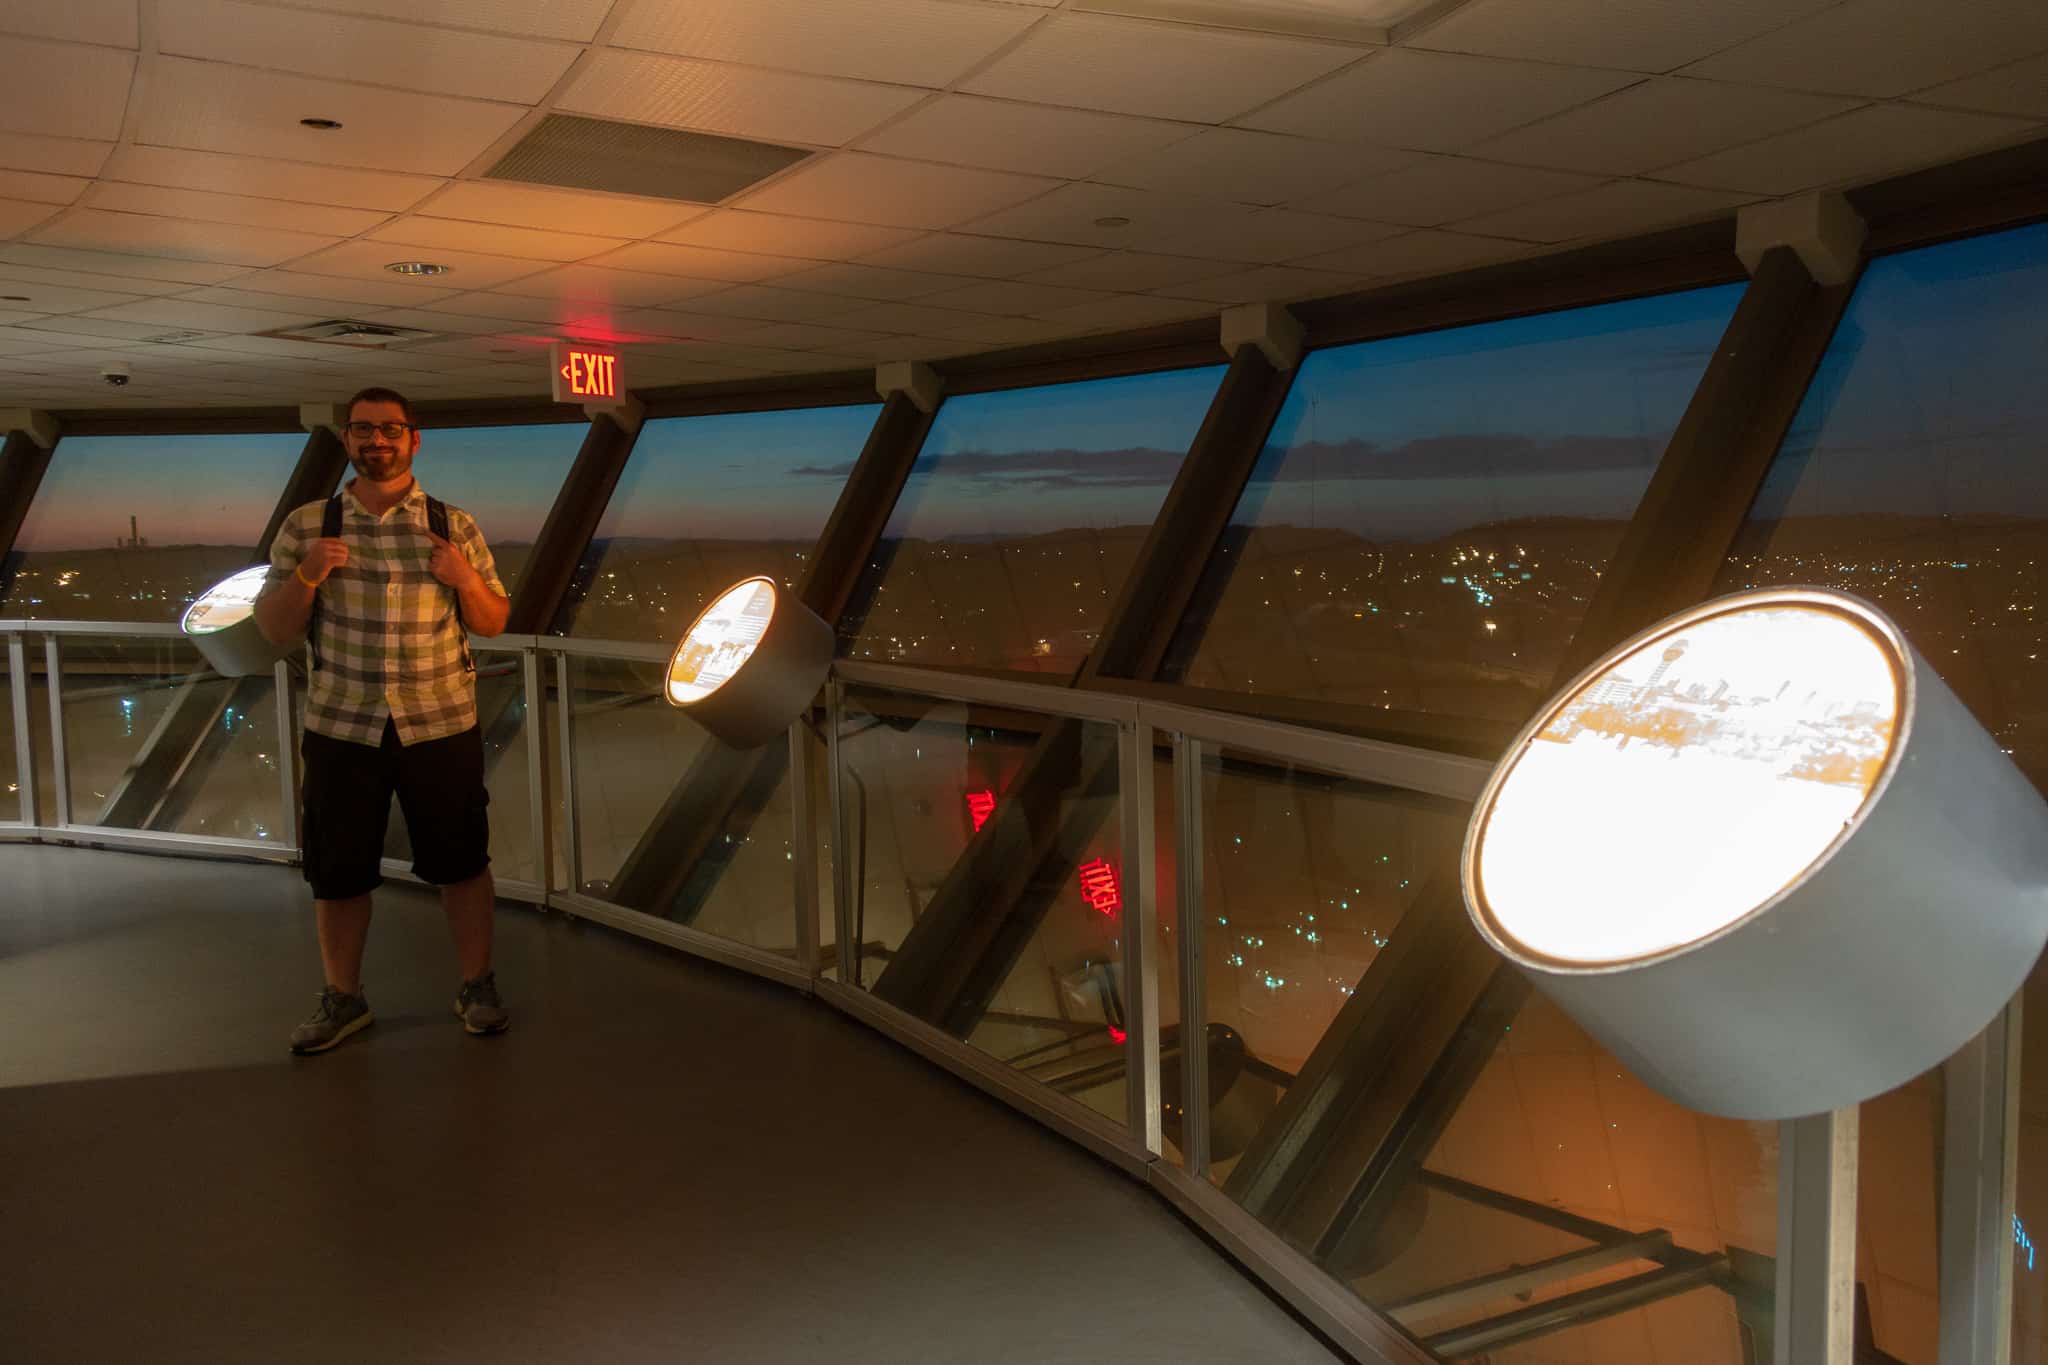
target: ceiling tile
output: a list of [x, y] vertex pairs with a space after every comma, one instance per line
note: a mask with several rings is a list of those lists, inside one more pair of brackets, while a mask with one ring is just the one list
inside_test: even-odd
[[101, 177], [106, 180], [288, 200], [304, 204], [336, 205], [391, 213], [408, 209], [446, 182], [432, 178], [221, 154], [166, 147], [122, 145], [109, 158]]
[[768, 325], [750, 334], [747, 341], [752, 345], [798, 350], [827, 350], [885, 340], [884, 334], [808, 323], [782, 323]]
[[1982, 74], [1922, 92], [1915, 97], [1916, 101], [1933, 105], [2035, 118], [2048, 118], [2048, 54], [2028, 59]]
[[895, 268], [991, 278], [1011, 278], [1028, 272], [1095, 257], [1099, 252], [1092, 248], [951, 233], [933, 233], [902, 244], [869, 253], [862, 258], [865, 262]]
[[1456, 226], [1478, 234], [1550, 243], [1585, 238], [1611, 239], [1675, 223], [1717, 216], [1753, 199], [1752, 195], [1636, 180], [1626, 180], [1463, 221]]
[[1415, 160], [1417, 154], [1348, 143], [1327, 142], [1241, 129], [1211, 129], [1169, 147], [1124, 160], [1091, 177], [1106, 183], [1263, 205], [1276, 205], [1369, 175], [1390, 171]]
[[1785, 195], [1815, 188], [1856, 183], [1934, 163], [2021, 138], [2037, 126], [2023, 120], [1897, 105], [1874, 105], [1825, 122], [1659, 171], [1659, 179], [1766, 195]]
[[115, 212], [132, 213], [298, 231], [316, 229], [334, 237], [353, 236], [387, 220], [387, 213], [329, 206], [314, 207], [278, 198], [263, 198], [102, 181], [84, 201], [88, 207]]
[[739, 285], [721, 292], [689, 300], [690, 310], [715, 316], [747, 317], [763, 321], [801, 322], [826, 319], [867, 306], [864, 300], [757, 285]]
[[603, 49], [592, 56], [553, 107], [566, 112], [785, 143], [839, 146], [924, 98], [924, 92], [912, 88], [731, 66], [689, 59]]
[[596, 263], [605, 267], [734, 282], [756, 282], [812, 267], [815, 261], [662, 242], [643, 242], [620, 248]]
[[75, 201], [86, 186], [92, 183], [89, 178], [54, 175], [28, 171], [0, 170], [0, 198], [26, 202], [62, 205]]
[[1080, 288], [1129, 291], [1160, 289], [1235, 272], [1235, 265], [1214, 260], [1171, 256], [1133, 251], [1117, 251], [1095, 255], [1076, 262], [1037, 271], [1021, 276], [1028, 281]]
[[0, 132], [0, 167], [51, 174], [90, 177], [98, 174], [114, 144], [66, 137], [48, 137], [17, 133]]
[[[143, 89], [137, 140], [159, 145], [438, 176], [455, 175], [501, 138], [526, 112], [517, 106], [435, 96], [255, 70], [173, 57], [160, 57]], [[341, 129], [321, 132], [299, 125], [305, 116], [340, 120]]]
[[777, 283], [783, 287], [835, 294], [875, 301], [884, 301], [915, 298], [959, 287], [970, 282], [958, 276], [921, 272], [900, 271], [858, 263], [840, 263], [820, 266], [781, 278]]
[[1432, 157], [1426, 162], [1304, 202], [1304, 206], [1323, 212], [1419, 226], [1432, 226], [1575, 190], [1589, 189], [1600, 182], [1594, 177], [1450, 157]]
[[837, 0], [692, 0], [688, 4], [632, 6], [610, 40], [616, 46], [805, 72], [932, 87], [946, 86], [1043, 17], [1029, 10], [1005, 5], [969, 6], [932, 0], [863, 0], [856, 6]]
[[0, 31], [26, 36], [133, 49], [138, 47], [138, 15], [135, 0], [63, 0], [59, 3], [13, 3], [0, 10]]
[[760, 189], [747, 194], [743, 202], [751, 210], [877, 223], [883, 226], [945, 228], [1038, 195], [1059, 182], [1007, 173], [898, 160], [854, 152], [841, 152], [805, 164]]
[[0, 244], [0, 262], [54, 271], [80, 271], [106, 276], [137, 277], [145, 280], [182, 282], [186, 284], [219, 284], [247, 272], [246, 268], [119, 253], [76, 250], [20, 243]]
[[38, 230], [32, 240], [44, 245], [111, 252], [130, 252], [244, 267], [272, 266], [338, 242], [338, 237], [290, 231], [79, 208], [68, 211], [63, 218]]
[[52, 317], [25, 325], [31, 329], [71, 337], [90, 337], [107, 339], [138, 340], [160, 334], [165, 330], [160, 325], [81, 317]]
[[416, 22], [582, 42], [590, 41], [617, 0], [276, 0], [280, 4]]
[[[358, 305], [320, 295], [304, 295], [225, 286], [217, 286], [189, 291], [179, 297], [179, 301], [216, 304], [232, 307], [309, 314], [325, 317], [351, 315], [362, 310]], [[300, 276], [304, 279], [316, 279], [311, 276]]]
[[861, 140], [861, 150], [919, 159], [1066, 178], [1084, 178], [1107, 166], [1187, 138], [1194, 129], [1184, 124], [1105, 113], [949, 94], [927, 104]]
[[119, 137], [137, 55], [131, 52], [0, 36], [0, 68], [7, 72], [7, 99], [0, 103], [0, 131], [110, 141]]
[[842, 315], [835, 320], [835, 325], [888, 333], [922, 334], [933, 335], [944, 333], [947, 329], [990, 321], [992, 316], [934, 307], [920, 303], [895, 302], [875, 305]]
[[1048, 321], [1072, 328], [1090, 330], [1136, 327], [1207, 316], [1216, 310], [1202, 302], [1153, 296], [1124, 295], [1053, 311], [1041, 315]]
[[462, 181], [450, 186], [422, 207], [422, 212], [440, 218], [503, 224], [540, 230], [635, 238], [652, 236], [704, 212], [702, 207], [628, 196], [534, 188], [481, 181]]
[[1239, 120], [1244, 126], [1306, 137], [1368, 142], [1380, 146], [1454, 152], [1530, 121], [1568, 109], [1632, 83], [1640, 77], [1616, 72], [1401, 49], [1379, 53], [1341, 74]]
[[585, 265], [569, 265], [524, 278], [498, 292], [529, 297], [574, 300], [616, 308], [637, 308], [676, 302], [724, 288], [727, 282], [710, 279], [694, 279], [672, 274], [644, 273]]
[[1331, 295], [1346, 290], [1357, 277], [1341, 273], [1288, 266], [1266, 266], [1178, 287], [1169, 292], [1179, 297], [1198, 299], [1221, 305], [1290, 300]]
[[572, 45], [243, 3], [238, 0], [157, 0], [157, 48], [164, 53], [318, 76], [342, 72], [373, 75], [378, 84], [405, 90], [431, 90], [439, 94], [534, 104], [544, 98], [582, 50]]
[[1248, 220], [1256, 211], [1251, 207], [1158, 192], [1082, 183], [1066, 185], [1031, 202], [975, 221], [974, 230], [996, 235], [1101, 247], [1152, 247], [1167, 236], [1187, 230], [1191, 224], [1206, 224], [1218, 231]]
[[[864, 361], [876, 364], [906, 360], [928, 360], [970, 352], [980, 348], [973, 341], [909, 336], [891, 336], [875, 342], [845, 344], [834, 353], [848, 357], [849, 363]], [[1018, 319], [999, 319], [1004, 324], [1023, 324], [1040, 330], [1069, 331], [1033, 321]]]
[[668, 309], [645, 309], [616, 316], [613, 323], [621, 332], [663, 337], [726, 340], [741, 338], [765, 325], [761, 320], [718, 316]]
[[415, 328], [444, 333], [484, 334], [504, 330], [504, 319], [430, 312], [422, 309], [378, 309], [368, 315], [372, 320], [392, 326]]
[[1855, 107], [1855, 102], [1836, 97], [1675, 78], [1657, 78], [1474, 147], [1473, 154], [1495, 160], [1599, 174], [1632, 175], [1697, 157], [1835, 115]]
[[597, 315], [608, 314], [610, 310], [603, 304], [580, 299], [535, 298], [500, 293], [476, 292], [428, 304], [423, 311], [437, 315], [444, 313], [496, 318], [509, 322], [526, 323], [544, 327], [554, 327]]
[[287, 270], [267, 270], [246, 274], [234, 280], [231, 287], [236, 290], [261, 291], [304, 299], [324, 300], [331, 304], [396, 306], [418, 303], [434, 296], [452, 294], [458, 290], [438, 287], [427, 281], [410, 281], [388, 274], [379, 279], [352, 279]]
[[1360, 48], [1119, 18], [1062, 14], [1032, 31], [1023, 41], [984, 70], [959, 84], [966, 92], [1121, 113], [1212, 123], [1225, 121], [1358, 59]]
[[422, 249], [430, 253], [446, 248], [549, 261], [573, 261], [596, 255], [621, 245], [617, 238], [587, 236], [413, 215], [385, 225], [368, 234], [369, 239]]
[[915, 239], [915, 230], [734, 210], [718, 209], [660, 235], [663, 241], [743, 252], [831, 260], [851, 258]]
[[1001, 315], [1032, 315], [1100, 300], [1109, 296], [1106, 292], [1016, 281], [982, 282], [930, 296], [922, 302], [933, 307], [952, 308], [967, 312]]
[[1304, 213], [1283, 209], [1262, 210], [1244, 221], [1212, 226], [1204, 223], [1189, 231], [1167, 235], [1156, 244], [1161, 253], [1249, 263], [1276, 263], [1380, 239], [1401, 232], [1400, 228], [1354, 218]]
[[1510, 259], [1530, 253], [1531, 248], [1523, 243], [1443, 231], [1421, 231], [1304, 260], [1296, 264], [1309, 268], [1324, 269], [1356, 277], [1431, 274]]
[[80, 312], [141, 301], [144, 296], [134, 292], [115, 290], [82, 288], [48, 284], [33, 284], [6, 278], [5, 268], [0, 266], [0, 296], [26, 295], [25, 301], [10, 300], [0, 306], [45, 314]]
[[319, 319], [320, 312], [246, 309], [174, 299], [150, 299], [95, 311], [94, 316], [134, 322], [157, 323], [169, 328], [201, 328], [231, 332], [252, 333]]
[[2035, 0], [1975, 0], [1971, 3], [1930, 4], [1923, 0], [1852, 0], [1696, 63], [1686, 73], [1707, 78], [1878, 97], [1896, 96], [1975, 74], [2019, 56], [2048, 50], [2048, 7]]
[[1409, 46], [1650, 72], [1666, 72], [1834, 5], [1835, 0], [1632, 0], [1475, 0], [1406, 41]]
[[[434, 261], [452, 267], [449, 274], [418, 281], [436, 298], [451, 289], [495, 288], [516, 279], [537, 273], [544, 267], [541, 262], [435, 248]], [[373, 241], [349, 241], [292, 264], [295, 271], [408, 284], [408, 279], [385, 270], [387, 264], [406, 259], [412, 254], [400, 245]]]
[[969, 342], [984, 347], [1002, 347], [1031, 344], [1057, 339], [1069, 330], [1061, 324], [1034, 318], [1003, 317], [983, 320], [944, 329], [935, 339], [954, 343]]

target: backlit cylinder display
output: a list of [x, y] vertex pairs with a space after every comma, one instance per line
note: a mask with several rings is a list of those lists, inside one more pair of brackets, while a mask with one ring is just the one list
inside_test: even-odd
[[1738, 1118], [1788, 1117], [1844, 1107], [1895, 1087], [1939, 1062], [1981, 1029], [2019, 986], [2048, 936], [2048, 806], [1886, 616], [1854, 597], [1810, 588], [1740, 593], [1684, 611], [1611, 651], [1543, 708], [1498, 764], [1469, 825], [1462, 870], [1466, 905], [1481, 934], [1648, 1083], [1691, 1107]]
[[253, 615], [254, 602], [264, 586], [268, 566], [258, 565], [240, 570], [207, 590], [188, 607], [180, 621], [181, 629], [217, 671], [226, 676], [247, 676], [269, 672], [274, 664], [297, 647], [295, 642], [275, 646], [261, 634]]
[[753, 748], [787, 729], [811, 702], [830, 667], [835, 642], [830, 626], [799, 602], [781, 592], [773, 579], [755, 576], [724, 591], [694, 621], [671, 656], [663, 690], [670, 703], [685, 710], [721, 740], [737, 748]]

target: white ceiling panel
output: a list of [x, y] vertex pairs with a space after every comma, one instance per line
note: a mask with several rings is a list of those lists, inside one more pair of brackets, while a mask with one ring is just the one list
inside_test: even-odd
[[848, 259], [916, 239], [916, 230], [734, 210], [717, 209], [660, 235], [663, 241], [734, 251], [825, 260]]
[[1296, 263], [1309, 268], [1325, 269], [1358, 277], [1429, 274], [1450, 271], [1512, 259], [1530, 253], [1532, 249], [1524, 243], [1444, 231], [1420, 231], [1366, 245], [1330, 253]]
[[74, 202], [91, 182], [88, 178], [10, 170], [0, 170], [0, 198], [26, 202], [60, 205]]
[[368, 234], [369, 239], [412, 247], [429, 255], [444, 248], [547, 261], [575, 261], [604, 252], [623, 244], [620, 238], [587, 236], [413, 215], [388, 224]]
[[107, 142], [0, 132], [0, 167], [51, 174], [90, 177], [98, 174], [114, 144]]
[[404, 211], [447, 182], [433, 178], [154, 146], [122, 145], [108, 158], [102, 177], [106, 180], [294, 201], [301, 204], [330, 205], [385, 212]]
[[888, 333], [942, 335], [949, 329], [990, 321], [992, 316], [934, 307], [921, 303], [894, 302], [872, 305], [838, 317], [834, 325]]
[[590, 41], [617, 0], [275, 0], [284, 5], [472, 29], [581, 42]]
[[320, 319], [320, 312], [236, 308], [177, 299], [150, 299], [95, 311], [92, 315], [126, 321], [160, 324], [168, 328], [199, 328], [230, 332], [253, 333]]
[[933, 233], [905, 243], [869, 253], [862, 258], [865, 262], [893, 268], [992, 278], [1009, 278], [1098, 256], [1101, 252], [1094, 248], [953, 233]]
[[[287, 270], [268, 270], [249, 273], [237, 278], [230, 287], [236, 290], [263, 291], [304, 299], [325, 300], [330, 305], [411, 305], [437, 294], [453, 294], [458, 290], [437, 288], [429, 282], [416, 282], [389, 275], [377, 280], [359, 280]], [[197, 290], [192, 297], [201, 297]]]
[[923, 91], [905, 87], [737, 67], [690, 59], [604, 49], [592, 55], [554, 106], [561, 111], [776, 142], [838, 147], [926, 97]]
[[638, 197], [536, 188], [485, 181], [462, 181], [450, 186], [422, 208], [424, 213], [440, 218], [509, 225], [539, 230], [600, 235], [629, 239], [652, 236], [704, 212], [701, 207]]
[[[1052, 311], [1043, 315], [1046, 320], [1074, 330], [1094, 331], [1145, 326], [1207, 316], [1215, 310], [1203, 302], [1144, 295], [1121, 295], [1094, 302]], [[1219, 347], [1218, 361], [1224, 359]]]
[[792, 273], [815, 266], [814, 261], [661, 242], [643, 242], [620, 248], [595, 263], [607, 268], [648, 272], [731, 282], [754, 282]]
[[631, 7], [610, 41], [617, 46], [821, 74], [931, 87], [945, 87], [1040, 19], [1040, 13], [1005, 5], [966, 5], [930, 0], [781, 0], [692, 0], [686, 4], [641, 4]]
[[1417, 160], [1417, 154], [1350, 143], [1328, 142], [1241, 129], [1211, 129], [1164, 149], [1124, 160], [1092, 177], [1107, 183], [1263, 205], [1277, 205], [1371, 175], [1393, 170]]
[[179, 281], [188, 284], [219, 284], [247, 272], [245, 268], [122, 253], [87, 251], [22, 243], [0, 244], [0, 262], [54, 271], [80, 271], [105, 276], [134, 277], [157, 281]]
[[[527, 112], [518, 106], [419, 94], [163, 56], [143, 88], [137, 141], [200, 150], [439, 176], [455, 175], [500, 138]], [[341, 129], [326, 131], [304, 128], [298, 121], [309, 116], [341, 121]]]
[[506, 323], [522, 323], [544, 328], [556, 328], [576, 321], [609, 315], [605, 305], [579, 299], [549, 299], [480, 292], [460, 296], [428, 305], [424, 311], [434, 314], [450, 313], [499, 319]]
[[1257, 211], [1247, 206], [1127, 188], [1081, 183], [1066, 185], [1034, 201], [974, 222], [975, 230], [992, 234], [1087, 246], [1155, 248], [1158, 241], [1203, 223], [1219, 231], [1246, 221]]
[[1122, 113], [1212, 123], [1226, 121], [1359, 58], [1361, 48], [1099, 16], [1061, 15], [1033, 30], [1019, 45], [959, 87], [967, 92]]
[[2039, 126], [2029, 121], [1900, 105], [1874, 105], [1825, 122], [1663, 170], [1659, 179], [1766, 195], [1786, 195], [1810, 189], [1851, 183], [1938, 162], [2021, 138]]
[[986, 170], [931, 165], [852, 152], [843, 152], [808, 163], [745, 197], [744, 206], [752, 210], [907, 227], [946, 228], [1028, 199], [1053, 187], [1057, 181]]
[[1475, 0], [1407, 41], [1409, 46], [1650, 72], [1666, 72], [1777, 28], [1791, 20], [1826, 9], [1837, 0], [1585, 0]]
[[830, 350], [853, 345], [869, 344], [886, 339], [886, 334], [807, 323], [781, 323], [767, 325], [750, 334], [748, 340], [750, 345], [803, 351]]
[[6, 70], [7, 99], [0, 101], [0, 131], [110, 141], [119, 137], [137, 55], [108, 48], [89, 47], [0, 36], [0, 70]]
[[125, 252], [244, 267], [269, 267], [335, 244], [340, 238], [309, 233], [76, 207], [32, 234], [35, 242], [49, 246], [106, 252]]
[[1003, 317], [986, 319], [944, 329], [933, 339], [950, 343], [954, 352], [961, 349], [959, 343], [965, 342], [1002, 347], [1032, 344], [1055, 339], [1064, 334], [1066, 329], [1060, 324], [1032, 318]]
[[1213, 225], [1199, 222], [1189, 230], [1166, 235], [1156, 246], [1165, 254], [1209, 258], [1222, 261], [1271, 264], [1377, 240], [1401, 232], [1400, 228], [1357, 218], [1305, 213], [1282, 209], [1267, 209], [1241, 222]]
[[1105, 167], [1185, 139], [1196, 129], [1185, 124], [1114, 114], [949, 94], [930, 102], [861, 141], [861, 150], [911, 158], [1066, 178], [1086, 178]]
[[1708, 78], [1879, 97], [1896, 96], [1965, 77], [2048, 48], [2048, 7], [2037, 0], [1973, 0], [1969, 3], [1930, 3], [1926, 0], [1849, 0], [1837, 7], [1796, 22], [1696, 64], [1687, 73]]
[[648, 309], [617, 315], [613, 323], [621, 333], [686, 339], [729, 340], [739, 339], [765, 325], [759, 320], [694, 313], [680, 310]]
[[1672, 224], [1717, 216], [1753, 199], [1752, 195], [1636, 180], [1626, 180], [1459, 222], [1458, 227], [1478, 234], [1548, 243], [1562, 242], [1580, 238], [1613, 238]]
[[1238, 120], [1247, 127], [1308, 137], [1435, 151], [1457, 151], [1521, 125], [1595, 99], [1641, 79], [1627, 73], [1392, 48], [1339, 75]]
[[[987, 345], [977, 345], [967, 341], [898, 335], [870, 343], [853, 343], [842, 347], [834, 353], [847, 356], [849, 367], [861, 362], [879, 364], [891, 361], [910, 360], [927, 360], [987, 349]], [[1000, 319], [1001, 323], [1026, 325], [1041, 331], [1058, 330], [1050, 325], [1022, 319]]]
[[933, 295], [922, 301], [929, 306], [986, 314], [1019, 316], [1044, 314], [1056, 309], [1099, 301], [1110, 296], [1106, 292], [1016, 281], [979, 283]]
[[1129, 291], [1162, 289], [1235, 272], [1237, 266], [1220, 261], [1173, 256], [1126, 250], [1099, 254], [1071, 263], [1033, 272], [1021, 277], [1028, 281], [1080, 288]]
[[1345, 291], [1355, 282], [1355, 277], [1335, 272], [1288, 266], [1266, 266], [1174, 288], [1168, 292], [1176, 296], [1201, 300], [1219, 305], [1291, 300], [1331, 295]]
[[85, 198], [85, 206], [111, 211], [282, 229], [297, 232], [316, 230], [334, 237], [352, 236], [386, 221], [385, 212], [325, 206], [311, 206], [282, 199], [254, 197], [103, 181]]
[[416, 328], [444, 333], [484, 334], [503, 330], [504, 323], [502, 319], [428, 312], [423, 309], [378, 309], [366, 315], [378, 322], [393, 326]]
[[[370, 241], [349, 241], [292, 264], [294, 271], [409, 284], [408, 278], [387, 271], [387, 264], [413, 258], [414, 252], [399, 244]], [[419, 282], [436, 297], [452, 289], [494, 288], [544, 269], [542, 262], [436, 248], [433, 252], [434, 262], [450, 266], [450, 273]]]
[[318, 76], [347, 72], [374, 79], [378, 84], [407, 90], [426, 89], [441, 94], [533, 104], [543, 99], [583, 49], [569, 44], [458, 31], [223, 0], [158, 0], [157, 48], [165, 53]]
[[26, 3], [17, 0], [0, 6], [0, 32], [66, 41], [135, 49], [138, 45], [138, 8], [136, 0], [60, 0], [56, 3]]
[[1940, 106], [2034, 118], [2048, 118], [2048, 54], [2023, 60], [1986, 73], [1925, 91], [1915, 97], [1917, 101]]
[[[132, 292], [80, 288], [15, 281], [0, 275], [0, 296], [7, 296], [8, 301], [0, 306], [44, 314], [80, 312], [141, 301], [143, 296]], [[18, 300], [12, 297], [25, 296]]]
[[782, 287], [835, 294], [875, 301], [885, 301], [916, 298], [960, 287], [971, 282], [963, 277], [935, 273], [903, 271], [856, 263], [840, 263], [820, 266], [781, 278], [776, 282]]
[[646, 307], [676, 302], [721, 289], [727, 282], [668, 274], [634, 272], [586, 265], [568, 265], [523, 279], [499, 292], [529, 297], [576, 300], [613, 309]]
[[91, 338], [134, 341], [161, 334], [165, 329], [154, 324], [136, 323], [84, 317], [51, 317], [24, 325], [30, 329], [64, 337], [67, 343], [73, 338]]
[[364, 310], [361, 306], [318, 295], [300, 295], [245, 289], [226, 286], [215, 286], [191, 291], [180, 296], [178, 301], [217, 304], [230, 307], [310, 314], [322, 317], [351, 316]]
[[1596, 177], [1452, 157], [1433, 157], [1422, 163], [1304, 202], [1304, 206], [1322, 212], [1418, 226], [1433, 226], [1576, 190], [1590, 189], [1600, 182]]
[[1489, 159], [1598, 174], [1633, 175], [1724, 149], [1849, 111], [1857, 102], [1837, 97], [1675, 78], [1653, 78], [1603, 99], [1481, 144], [1472, 152]]
[[688, 300], [689, 310], [716, 316], [748, 317], [762, 321], [802, 322], [827, 319], [865, 307], [866, 301], [840, 296], [804, 292], [761, 285], [739, 285], [718, 293]]

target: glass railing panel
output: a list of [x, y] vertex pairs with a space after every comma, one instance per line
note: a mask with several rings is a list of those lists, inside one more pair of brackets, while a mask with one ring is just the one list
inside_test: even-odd
[[62, 636], [63, 705], [72, 821], [82, 825], [290, 843], [290, 821], [283, 805], [275, 692], [270, 676], [234, 679], [215, 674], [184, 639]]
[[691, 927], [796, 960], [794, 810], [798, 795], [787, 759], [787, 738], [779, 735], [752, 753], [757, 775], [726, 818], [725, 825], [708, 851], [707, 871], [697, 882], [705, 888], [692, 902]]
[[[533, 843], [529, 802], [532, 777], [527, 750], [526, 726], [530, 721], [520, 652], [511, 650], [475, 650], [478, 728], [482, 731], [493, 873], [496, 879], [535, 883], [539, 877], [539, 863]], [[384, 858], [410, 865], [413, 856], [408, 831], [398, 802], [394, 798], [387, 820]]]
[[569, 659], [571, 722], [574, 748], [575, 822], [581, 883], [570, 889], [609, 900], [621, 871], [693, 763], [714, 743], [706, 732], [668, 707], [661, 694], [664, 665], [647, 662], [574, 657]]

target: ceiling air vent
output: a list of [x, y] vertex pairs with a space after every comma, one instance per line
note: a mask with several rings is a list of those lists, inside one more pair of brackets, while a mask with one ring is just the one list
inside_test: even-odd
[[263, 337], [335, 344], [366, 348], [381, 348], [396, 342], [407, 342], [431, 338], [441, 334], [427, 330], [345, 319], [336, 319], [309, 324], [279, 328], [255, 334]]
[[485, 174], [487, 178], [700, 203], [716, 203], [811, 155], [807, 150], [734, 138], [557, 114], [545, 118]]

